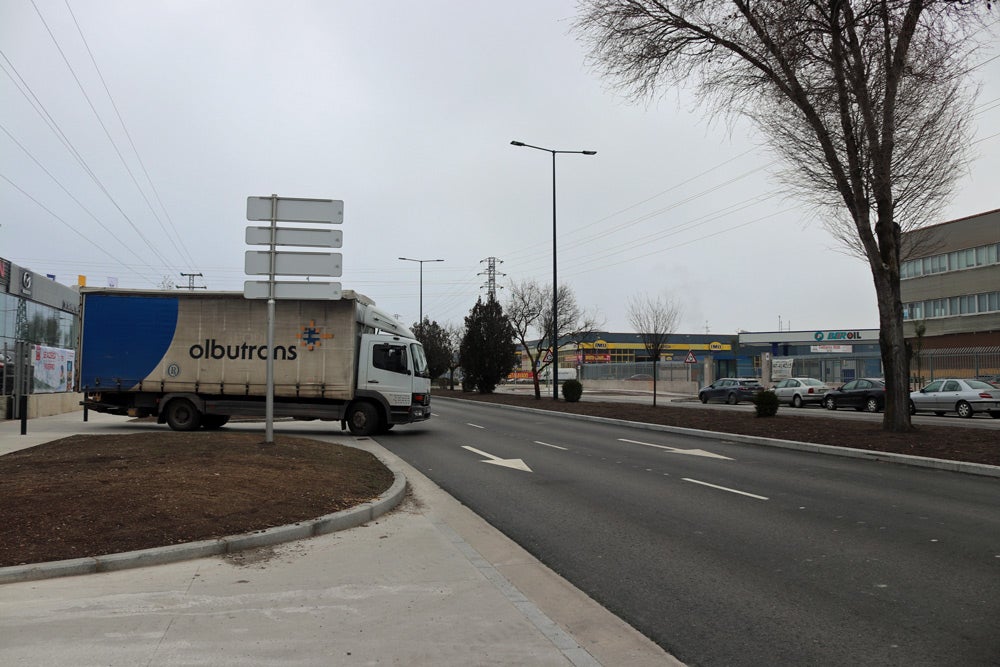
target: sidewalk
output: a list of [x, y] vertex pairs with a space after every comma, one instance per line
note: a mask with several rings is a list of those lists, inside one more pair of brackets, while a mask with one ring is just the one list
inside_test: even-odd
[[[230, 555], [121, 571], [0, 585], [0, 665], [352, 665], [375, 664], [445, 665], [681, 665], [661, 649], [543, 565], [414, 469], [371, 440], [343, 435], [315, 436], [315, 425], [281, 423], [277, 431], [314, 431], [301, 434], [360, 447], [376, 454], [408, 480], [411, 492], [397, 509], [363, 526], [331, 534]], [[0, 454], [78, 433], [123, 432], [125, 420], [92, 413], [85, 424], [80, 413], [31, 420], [23, 437], [16, 422], [0, 422]]]

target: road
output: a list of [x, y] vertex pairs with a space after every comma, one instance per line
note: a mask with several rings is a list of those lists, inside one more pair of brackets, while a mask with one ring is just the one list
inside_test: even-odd
[[[910, 417], [914, 425], [931, 425], [959, 427], [968, 427], [1000, 431], [1000, 419], [993, 419], [987, 413], [979, 412], [971, 418], [962, 418], [953, 412], [939, 416], [928, 413], [919, 413]], [[808, 405], [798, 409], [783, 403], [779, 409], [781, 414], [805, 417], [818, 417], [861, 421], [882, 422], [883, 413], [874, 414], [850, 409], [828, 410], [818, 405]], [[657, 405], [694, 409], [711, 409], [748, 412], [754, 412], [754, 406], [748, 402], [732, 405], [713, 401], [705, 407], [697, 398], [673, 394], [658, 393]], [[652, 404], [652, 391], [637, 391], [628, 392], [614, 391], [615, 392], [585, 391], [580, 399], [585, 402], [589, 401]], [[516, 386], [502, 385], [496, 389], [500, 393], [514, 393], [522, 395], [533, 395], [533, 391], [528, 387], [523, 385]], [[551, 388], [546, 392], [543, 387], [542, 396], [551, 396]]]
[[925, 664], [996, 665], [1000, 659], [1000, 483], [995, 479], [731, 443], [578, 421], [556, 414], [521, 413], [482, 404], [435, 399], [435, 418], [423, 425], [397, 429], [377, 439], [553, 569], [679, 658], [692, 665]]

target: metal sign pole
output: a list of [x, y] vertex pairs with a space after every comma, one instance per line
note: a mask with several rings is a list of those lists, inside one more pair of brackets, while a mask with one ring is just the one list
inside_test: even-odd
[[273, 444], [274, 392], [274, 382], [275, 292], [276, 238], [277, 220], [277, 206], [278, 198], [276, 194], [272, 194], [271, 201], [271, 228], [270, 251], [269, 294], [267, 305], [267, 342], [268, 350], [266, 362], [266, 386], [265, 423], [265, 444]]

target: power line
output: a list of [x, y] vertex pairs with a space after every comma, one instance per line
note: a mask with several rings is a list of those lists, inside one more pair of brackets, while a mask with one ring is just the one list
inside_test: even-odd
[[125, 169], [140, 195], [153, 215], [160, 227], [183, 260], [184, 254], [170, 235], [159, 216], [153, 208], [149, 200], [111, 135], [82, 83], [54, 34], [38, 8], [34, 0], [30, 0], [42, 23], [84, 98], [122, 165]]

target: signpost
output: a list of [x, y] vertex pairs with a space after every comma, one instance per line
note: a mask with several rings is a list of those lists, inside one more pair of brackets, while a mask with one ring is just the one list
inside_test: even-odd
[[270, 227], [248, 226], [246, 230], [246, 244], [251, 245], [265, 245], [270, 247], [265, 251], [248, 250], [245, 257], [245, 272], [249, 275], [267, 275], [267, 281], [244, 281], [244, 297], [250, 299], [267, 298], [267, 344], [269, 352], [266, 362], [266, 400], [265, 411], [266, 423], [265, 442], [273, 444], [274, 390], [274, 366], [273, 362], [275, 299], [341, 299], [341, 283], [289, 281], [277, 281], [276, 276], [305, 276], [338, 277], [342, 275], [342, 255], [337, 253], [278, 251], [277, 246], [323, 247], [336, 248], [342, 247], [342, 231], [326, 228], [278, 227], [277, 222], [295, 222], [327, 225], [343, 223], [343, 200], [283, 198], [273, 194], [269, 197], [247, 197], [247, 221], [270, 221]]

